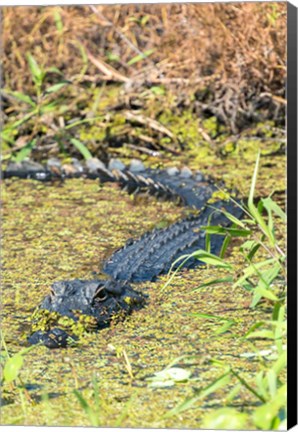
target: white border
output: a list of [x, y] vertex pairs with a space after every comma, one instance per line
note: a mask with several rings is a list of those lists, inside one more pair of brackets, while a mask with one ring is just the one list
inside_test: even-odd
[[[222, 3], [227, 3], [232, 1], [228, 0], [184, 0], [144, 0], [146, 1], [138, 0], [38, 0], [0, 0], [0, 6], [35, 6], [42, 5], [46, 6], [65, 5], [79, 5], [102, 4], [135, 4], [146, 3], [150, 4], [161, 3]], [[270, 2], [275, 1], [284, 3], [286, 1], [280, 0], [252, 0], [254, 1], [244, 0], [245, 1], [234, 0], [233, 2]], [[291, 0], [290, 4], [291, 3], [298, 7], [298, 0]]]

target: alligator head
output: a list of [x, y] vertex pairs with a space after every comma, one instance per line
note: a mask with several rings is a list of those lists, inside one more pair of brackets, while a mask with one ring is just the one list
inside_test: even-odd
[[[46, 296], [33, 316], [32, 321], [33, 321], [32, 328], [34, 332], [28, 339], [30, 344], [42, 343], [50, 348], [66, 346], [68, 337], [75, 338], [75, 334], [85, 331], [103, 328], [109, 325], [111, 320], [122, 317], [128, 314], [133, 310], [141, 308], [145, 300], [145, 296], [132, 289], [128, 283], [122, 281], [108, 280], [96, 280], [84, 281], [76, 279], [71, 281], [63, 281], [55, 282], [51, 288], [50, 294]], [[62, 323], [66, 326], [67, 331], [60, 328]], [[73, 336], [68, 334], [69, 329]], [[76, 331], [76, 326], [79, 331]]]

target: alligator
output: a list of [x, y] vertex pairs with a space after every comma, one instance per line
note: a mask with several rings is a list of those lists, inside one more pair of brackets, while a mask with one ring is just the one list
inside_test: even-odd
[[[50, 291], [33, 314], [32, 334], [27, 338], [30, 344], [42, 344], [49, 348], [65, 347], [77, 338], [76, 327], [86, 331], [108, 327], [113, 320], [121, 319], [134, 310], [142, 308], [146, 302], [146, 296], [132, 288], [130, 284], [145, 281], [154, 281], [160, 275], [180, 266], [182, 257], [190, 255], [200, 249], [205, 249], [205, 231], [200, 228], [209, 224], [227, 227], [232, 223], [227, 216], [227, 212], [238, 218], [243, 214], [237, 199], [230, 199], [229, 193], [221, 191], [212, 178], [205, 176], [200, 172], [192, 173], [186, 166], [181, 170], [176, 168], [162, 169], [145, 168], [139, 160], [133, 160], [129, 168], [117, 160], [111, 160], [108, 167], [94, 157], [83, 164], [75, 159], [71, 165], [62, 166], [58, 160], [51, 158], [45, 166], [29, 160], [18, 163], [10, 163], [2, 175], [4, 179], [14, 177], [44, 181], [63, 180], [69, 178], [83, 177], [97, 179], [102, 183], [113, 181], [130, 194], [143, 194], [152, 195], [160, 199], [173, 201], [178, 204], [195, 209], [195, 213], [165, 228], [155, 229], [142, 235], [139, 239], [129, 239], [124, 246], [114, 252], [102, 265], [102, 271], [107, 275], [107, 279], [58, 281], [53, 284]], [[211, 240], [211, 253], [219, 255], [224, 236], [212, 235]], [[184, 268], [191, 268], [204, 264], [193, 256], [184, 262]], [[220, 184], [220, 189], [224, 188], [224, 184]], [[61, 329], [61, 322], [66, 325]]]

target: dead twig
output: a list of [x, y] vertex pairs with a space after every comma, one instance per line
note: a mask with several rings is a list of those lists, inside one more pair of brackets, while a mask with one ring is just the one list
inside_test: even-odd
[[141, 153], [147, 154], [153, 157], [162, 157], [161, 153], [155, 150], [151, 150], [145, 147], [135, 145], [127, 143], [124, 144], [124, 145], [129, 148], [133, 150], [137, 151]]
[[130, 111], [125, 111], [123, 114], [128, 121], [138, 123], [142, 125], [146, 126], [160, 133], [169, 137], [173, 140], [176, 141], [175, 135], [168, 129], [157, 121], [155, 120], [140, 114], [135, 114]]
[[111, 66], [106, 63], [102, 58], [98, 56], [96, 57], [93, 56], [88, 49], [84, 46], [84, 48], [89, 59], [103, 74], [101, 77], [102, 80], [114, 81], [118, 81], [127, 83], [131, 80], [125, 76], [117, 71]]

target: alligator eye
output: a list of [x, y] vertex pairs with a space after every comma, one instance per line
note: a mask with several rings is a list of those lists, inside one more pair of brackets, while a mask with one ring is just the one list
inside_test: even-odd
[[56, 295], [54, 290], [52, 289], [50, 289], [50, 294], [51, 296], [55, 296]]
[[108, 295], [107, 295], [105, 291], [105, 287], [104, 286], [100, 286], [96, 291], [93, 297], [93, 300], [100, 301], [100, 302], [105, 301]]

